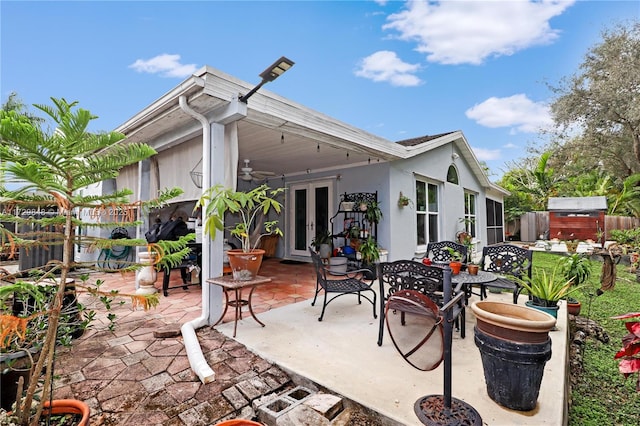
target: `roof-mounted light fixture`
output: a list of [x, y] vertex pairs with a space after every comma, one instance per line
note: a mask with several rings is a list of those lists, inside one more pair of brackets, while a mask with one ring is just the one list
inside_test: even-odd
[[266, 69], [260, 74], [262, 81], [248, 93], [240, 97], [239, 101], [246, 103], [249, 98], [259, 89], [266, 83], [273, 81], [285, 72], [294, 65], [294, 62], [287, 58], [283, 56], [270, 66]]

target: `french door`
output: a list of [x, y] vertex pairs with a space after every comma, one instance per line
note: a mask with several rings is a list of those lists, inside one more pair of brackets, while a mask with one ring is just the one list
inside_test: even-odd
[[290, 185], [288, 192], [289, 202], [289, 239], [290, 255], [310, 257], [308, 248], [317, 234], [330, 228], [330, 219], [333, 213], [333, 180], [323, 180]]

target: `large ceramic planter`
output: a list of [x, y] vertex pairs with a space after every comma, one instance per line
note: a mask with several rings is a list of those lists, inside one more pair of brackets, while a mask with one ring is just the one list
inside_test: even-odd
[[532, 308], [501, 302], [475, 301], [471, 306], [477, 320], [475, 331], [475, 343], [480, 351], [488, 394], [491, 399], [507, 408], [520, 411], [529, 411], [534, 409], [536, 405], [545, 365], [551, 356], [551, 340], [547, 334], [555, 325], [556, 320], [549, 314]]
[[331, 257], [331, 245], [327, 244], [321, 244], [319, 248], [319, 254], [322, 259], [327, 259]]
[[229, 264], [232, 270], [233, 279], [240, 281], [248, 281], [254, 279], [258, 274], [265, 251], [261, 249], [254, 249], [248, 252], [245, 252], [241, 249], [232, 249], [227, 252], [229, 259]]

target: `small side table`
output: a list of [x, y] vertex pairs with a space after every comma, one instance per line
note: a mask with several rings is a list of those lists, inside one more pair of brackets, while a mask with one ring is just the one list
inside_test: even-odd
[[[252, 308], [252, 296], [255, 289], [259, 285], [271, 282], [271, 278], [261, 276], [257, 276], [253, 279], [244, 281], [234, 280], [232, 275], [225, 275], [220, 277], [207, 279], [208, 283], [222, 287], [225, 297], [225, 306], [221, 316], [212, 327], [220, 323], [223, 319], [229, 306], [233, 306], [235, 309], [234, 328], [233, 337], [236, 338], [237, 324], [238, 320], [243, 318], [241, 310], [242, 306], [247, 305], [250, 313], [254, 320], [264, 327], [265, 325], [255, 315]], [[242, 290], [245, 288], [251, 288], [247, 300], [242, 300]], [[229, 291], [234, 290], [234, 300], [229, 300]]]

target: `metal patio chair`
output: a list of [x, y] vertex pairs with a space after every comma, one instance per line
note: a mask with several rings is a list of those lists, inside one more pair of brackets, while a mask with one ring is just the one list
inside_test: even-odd
[[[362, 297], [373, 304], [373, 317], [377, 319], [376, 310], [376, 294], [372, 286], [374, 280], [366, 280], [365, 272], [370, 272], [370, 270], [365, 269], [350, 271], [344, 274], [338, 274], [335, 272], [331, 272], [330, 276], [334, 276], [337, 278], [328, 277], [328, 272], [319, 255], [311, 247], [309, 249], [315, 268], [317, 279], [315, 296], [311, 305], [314, 306], [319, 293], [324, 289], [324, 295], [322, 311], [318, 321], [322, 321], [326, 307], [330, 302], [339, 297], [348, 294], [356, 294], [358, 298], [358, 304], [361, 304]], [[369, 298], [366, 294], [361, 294], [371, 292], [373, 298]], [[334, 294], [330, 298], [328, 294]]]

